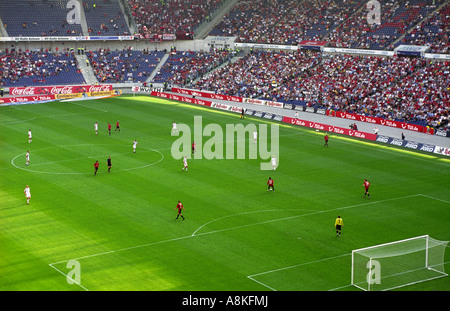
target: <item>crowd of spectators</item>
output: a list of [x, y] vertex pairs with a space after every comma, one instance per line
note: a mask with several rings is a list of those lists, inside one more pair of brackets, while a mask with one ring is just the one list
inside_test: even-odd
[[[367, 23], [371, 17], [365, 0], [317, 0], [307, 1], [285, 0], [242, 0], [234, 7], [210, 33], [211, 35], [232, 36], [237, 37], [238, 42], [294, 45], [303, 40], [328, 41], [330, 46], [337, 47], [373, 49], [387, 49], [391, 50], [395, 48], [394, 42], [432, 13], [442, 4], [445, 0], [387, 0], [380, 3], [381, 16], [380, 23]], [[443, 8], [428, 24], [439, 25], [434, 28], [427, 27], [421, 38], [423, 42], [427, 35], [432, 32], [435, 41], [439, 40], [437, 51], [444, 52], [448, 51], [448, 38], [449, 34], [448, 25], [448, 8]], [[404, 44], [415, 44], [419, 35], [407, 36], [403, 39]]]
[[[366, 0], [240, 0], [208, 34], [216, 36], [234, 36], [237, 42], [294, 45], [304, 40], [326, 41], [332, 47], [392, 50], [400, 44], [430, 44], [432, 52], [449, 53], [448, 40], [450, 34], [449, 25], [449, 5], [437, 12], [436, 11], [446, 0], [387, 0], [380, 2], [381, 23], [368, 23], [371, 18]], [[199, 0], [180, 1], [176, 0], [149, 0], [145, 2], [138, 0], [128, 0], [134, 18], [139, 27], [141, 36], [152, 40], [175, 39], [192, 39], [195, 27], [208, 19], [211, 11], [218, 7], [220, 0], [210, 0], [204, 4]], [[430, 16], [432, 17], [420, 26], [420, 22]], [[395, 43], [401, 36], [405, 36], [400, 42]]]
[[81, 84], [85, 82], [76, 59], [72, 52], [68, 49], [53, 52], [50, 50], [32, 50], [10, 49], [6, 48], [4, 51], [0, 52], [0, 85], [5, 87], [18, 86], [53, 85], [68, 84]]
[[[303, 99], [310, 103], [317, 103], [321, 106], [330, 109], [393, 120], [401, 121], [420, 125], [438, 127], [445, 125], [448, 117], [450, 94], [450, 79], [446, 73], [450, 73], [449, 62], [435, 62], [419, 58], [401, 57], [386, 57], [335, 55], [326, 59], [318, 66], [310, 70], [311, 75], [302, 84], [306, 92], [311, 91]], [[317, 100], [319, 93], [323, 101]]]
[[193, 39], [195, 27], [208, 19], [211, 12], [217, 9], [223, 0], [149, 0], [145, 1], [139, 0], [128, 0], [132, 15], [139, 29], [139, 33], [141, 37], [156, 41], [173, 38], [182, 40], [187, 39]]
[[238, 42], [262, 43], [275, 44], [284, 44], [291, 45], [303, 40], [321, 40], [328, 33], [357, 10], [365, 1], [361, 0], [316, 0], [308, 1], [286, 0], [271, 1], [267, 0], [243, 0], [238, 3], [222, 20], [210, 33], [211, 35], [236, 36]]
[[263, 98], [270, 98], [274, 100], [282, 100], [289, 91], [290, 87], [295, 87], [296, 78], [300, 76], [302, 72], [320, 62], [320, 52], [304, 51], [299, 50], [294, 52], [253, 51], [248, 55], [213, 72], [196, 81], [192, 86], [196, 88], [214, 91], [218, 93], [242, 97]]
[[448, 119], [450, 111], [450, 62], [439, 62], [428, 60], [421, 60], [419, 66], [413, 72], [398, 79], [393, 83], [368, 99], [368, 103], [374, 105], [373, 110], [382, 114], [385, 118], [401, 120], [405, 122], [438, 128], [448, 128]]

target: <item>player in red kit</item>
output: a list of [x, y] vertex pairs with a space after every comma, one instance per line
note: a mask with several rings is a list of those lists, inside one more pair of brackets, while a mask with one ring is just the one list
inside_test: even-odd
[[324, 146], [328, 147], [328, 143], [329, 137], [327, 133], [326, 134], [324, 137], [325, 142]]
[[274, 183], [273, 178], [272, 180], [270, 176], [267, 182], [268, 187], [267, 191], [273, 191], [271, 190], [275, 191], [274, 188]]
[[121, 131], [120, 130], [119, 119], [116, 124], [115, 133], [118, 129], [120, 133]]
[[184, 206], [183, 205], [179, 200], [178, 203], [175, 209], [177, 209], [178, 210], [176, 219], [178, 219], [179, 216], [181, 216], [184, 221], [185, 219], [182, 214], [181, 214], [184, 209]]
[[97, 160], [94, 164], [94, 166], [95, 170], [94, 175], [96, 175], [99, 167], [99, 163]]
[[365, 193], [363, 198], [367, 197], [366, 196], [366, 194], [369, 198], [370, 199], [369, 189], [370, 183], [366, 180], [368, 179], [365, 179], [363, 184], [365, 188]]
[[111, 134], [111, 127], [112, 127], [110, 123], [108, 123], [108, 130], [110, 136]]
[[196, 145], [194, 141], [193, 140], [192, 147], [192, 156], [194, 154], [196, 149]]

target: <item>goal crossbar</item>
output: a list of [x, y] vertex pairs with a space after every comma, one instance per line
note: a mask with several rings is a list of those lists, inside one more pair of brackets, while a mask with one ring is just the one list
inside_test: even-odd
[[351, 251], [354, 252], [360, 252], [360, 251], [372, 249], [390, 245], [401, 243], [422, 238], [426, 238], [428, 242], [429, 235], [421, 235], [423, 236], [419, 236], [401, 240], [385, 243], [363, 248], [358, 249]]

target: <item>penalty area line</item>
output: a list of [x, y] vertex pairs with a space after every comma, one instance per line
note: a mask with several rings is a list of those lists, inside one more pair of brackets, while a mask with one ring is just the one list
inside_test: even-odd
[[[56, 270], [58, 272], [63, 275], [67, 278], [69, 278], [68, 275], [67, 275], [63, 272], [55, 267], [51, 264], [49, 264], [49, 266]], [[75, 280], [71, 279], [71, 281], [81, 287], [83, 290], [88, 291], [89, 291], [88, 289]]]

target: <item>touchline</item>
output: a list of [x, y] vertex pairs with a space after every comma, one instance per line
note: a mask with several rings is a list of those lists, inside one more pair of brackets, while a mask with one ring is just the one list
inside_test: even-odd
[[[260, 162], [260, 170], [272, 170], [271, 158], [275, 157], [279, 162], [279, 124], [270, 124], [270, 146], [268, 142], [268, 124], [262, 124], [256, 125], [251, 123], [244, 126], [243, 124], [226, 124], [224, 129], [220, 124], [210, 123], [203, 127], [202, 116], [194, 116], [193, 132], [188, 124], [177, 124], [178, 128], [178, 132], [172, 132], [171, 136], [181, 136], [173, 142], [171, 149], [171, 154], [174, 159], [181, 159], [186, 156], [189, 159], [233, 159], [255, 159], [268, 160], [268, 162]], [[246, 144], [248, 140], [248, 155], [246, 151]], [[195, 151], [192, 153], [193, 145], [195, 146]], [[204, 138], [208, 139], [203, 143]]]

